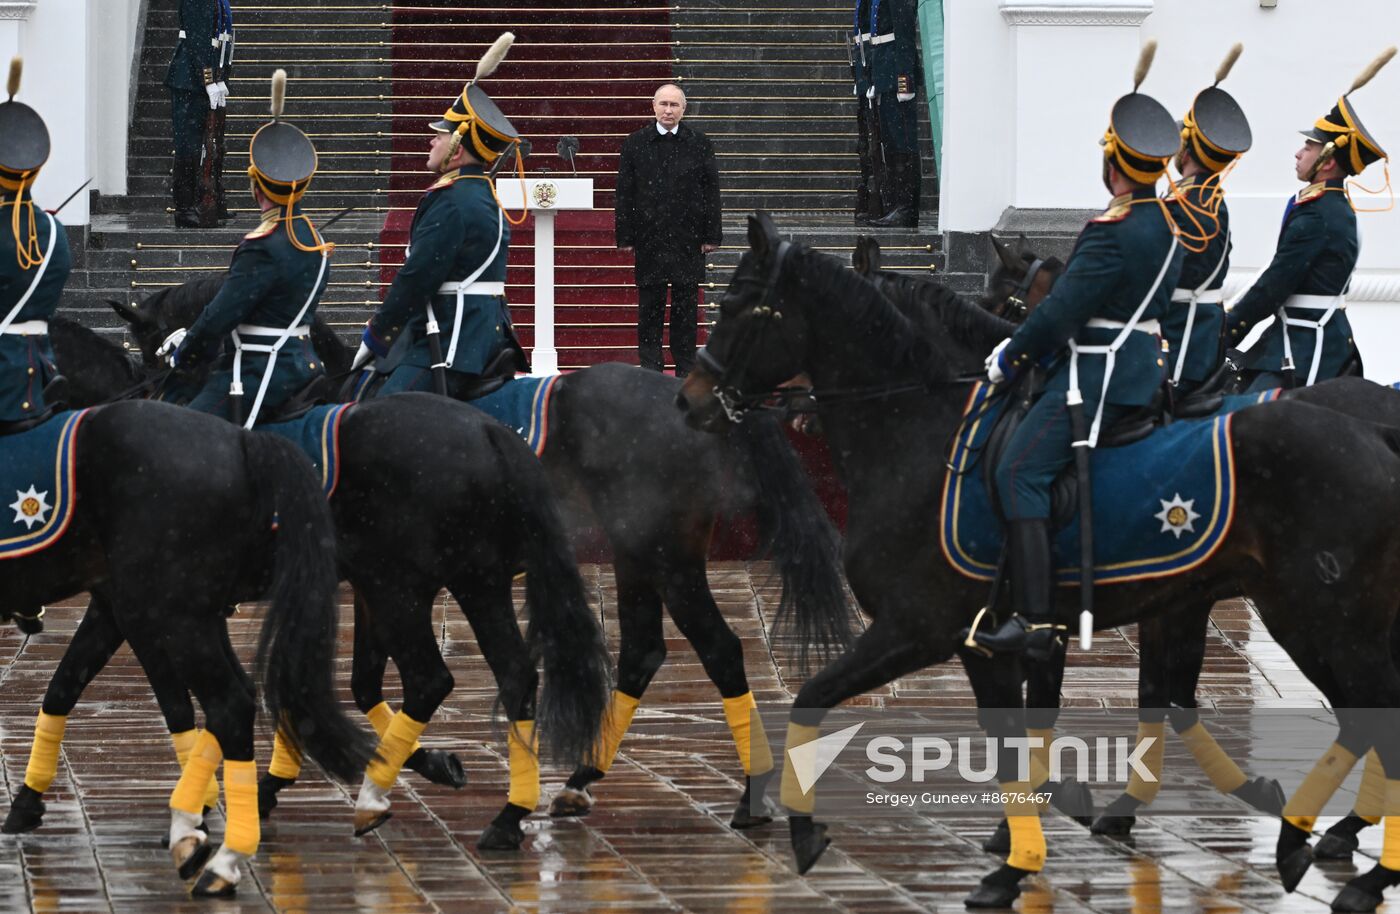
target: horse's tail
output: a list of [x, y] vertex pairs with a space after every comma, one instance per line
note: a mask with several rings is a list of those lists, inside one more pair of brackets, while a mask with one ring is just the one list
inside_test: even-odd
[[320, 764], [332, 776], [349, 781], [361, 774], [373, 751], [370, 738], [343, 713], [334, 694], [332, 678], [337, 637], [337, 573], [335, 557], [335, 536], [329, 509], [319, 481], [294, 444], [269, 433], [244, 434], [244, 452], [256, 492], [258, 516], [275, 524], [272, 586], [266, 617], [261, 630], [256, 666], [266, 708], [297, 749]]
[[841, 571], [841, 538], [812, 488], [806, 473], [775, 416], [752, 413], [732, 430], [729, 439], [743, 457], [740, 463], [754, 489], [761, 539], [778, 567], [783, 586], [774, 626], [775, 636], [796, 640], [800, 670], [808, 669], [812, 649], [825, 661], [849, 647], [854, 639], [855, 623]]
[[537, 725], [546, 754], [570, 766], [587, 759], [596, 742], [611, 690], [611, 661], [601, 631], [588, 606], [585, 589], [543, 468], [533, 459], [513, 458], [507, 448], [520, 449], [520, 440], [504, 441], [503, 436], [516, 437], [507, 428], [492, 423], [488, 433], [500, 463], [513, 515], [518, 517], [525, 541], [526, 597], [530, 618], [527, 637], [533, 654], [543, 658], [544, 679], [537, 711]]

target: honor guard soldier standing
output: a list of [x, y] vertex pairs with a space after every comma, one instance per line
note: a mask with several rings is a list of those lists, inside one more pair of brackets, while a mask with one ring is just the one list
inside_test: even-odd
[[[218, 219], [228, 219], [222, 176], [228, 76], [233, 53], [233, 22], [229, 0], [181, 0], [179, 7], [179, 40], [164, 83], [170, 89], [173, 144], [172, 188], [176, 227], [210, 227]], [[201, 215], [198, 208], [202, 190], [214, 200], [216, 211]], [[212, 157], [207, 166], [212, 187], [200, 188], [206, 157]]]
[[480, 60], [474, 77], [440, 120], [433, 123], [427, 170], [441, 175], [425, 194], [414, 215], [406, 258], [384, 299], [367, 324], [355, 365], [376, 359], [375, 370], [388, 374], [382, 394], [411, 390], [434, 391], [466, 400], [485, 380], [529, 370], [525, 354], [515, 337], [504, 293], [511, 223], [497, 200], [490, 175], [485, 171], [521, 142], [517, 132], [478, 83], [495, 69], [510, 48], [514, 35], [505, 32]]
[[[1094, 447], [1101, 429], [1153, 400], [1165, 381], [1158, 322], [1166, 313], [1182, 260], [1175, 225], [1153, 189], [1181, 144], [1175, 120], [1159, 102], [1137, 91], [1155, 55], [1155, 42], [1148, 41], [1138, 64], [1133, 92], [1115, 102], [1103, 143], [1103, 180], [1114, 196], [1107, 211], [1084, 227], [1063, 273], [1051, 292], [1009, 339], [1002, 342], [988, 358], [989, 379], [997, 385], [1050, 358], [1046, 386], [1008, 443], [995, 472], [998, 497], [1008, 527], [1007, 554], [1016, 613], [995, 632], [972, 632], [976, 643], [990, 652], [1026, 651], [1034, 660], [1050, 656], [1061, 640], [1066, 626], [1055, 624], [1050, 492], [1055, 476], [1074, 459], [1074, 447]], [[1094, 417], [1087, 430], [1078, 429], [1086, 415]]]
[[1239, 343], [1265, 317], [1276, 316], [1275, 322], [1248, 353], [1246, 368], [1255, 373], [1249, 391], [1309, 385], [1341, 374], [1361, 374], [1360, 359], [1345, 312], [1345, 294], [1360, 251], [1355, 213], [1344, 182], [1347, 177], [1358, 175], [1370, 164], [1388, 155], [1362, 124], [1349, 96], [1372, 78], [1396, 52], [1393, 46], [1370, 64], [1331, 111], [1303, 133], [1306, 143], [1295, 155], [1296, 175], [1308, 184], [1287, 202], [1274, 260], [1226, 316], [1227, 343]]
[[31, 196], [32, 184], [51, 153], [48, 128], [34, 109], [13, 99], [19, 90], [22, 64], [18, 56], [11, 61], [7, 88], [9, 99], [0, 106], [0, 432], [18, 430], [45, 416], [54, 405], [45, 401], [45, 388], [56, 375], [46, 320], [55, 313], [72, 265], [64, 227], [55, 217], [37, 208]]
[[848, 52], [852, 69], [853, 88], [856, 101], [857, 151], [860, 174], [856, 190], [855, 223], [866, 224], [885, 215], [885, 210], [881, 202], [880, 177], [883, 171], [876, 113], [871, 80], [872, 47], [869, 26], [871, 0], [857, 0], [854, 10], [854, 30], [849, 37]]
[[1213, 375], [1223, 362], [1222, 337], [1224, 318], [1222, 289], [1228, 272], [1231, 247], [1229, 215], [1220, 181], [1225, 169], [1252, 146], [1252, 135], [1247, 118], [1234, 98], [1219, 87], [1242, 52], [1242, 44], [1235, 44], [1217, 70], [1215, 83], [1197, 95], [1181, 124], [1182, 145], [1175, 162], [1183, 178], [1167, 202], [1180, 230], [1186, 252], [1168, 312], [1161, 321], [1163, 339], [1168, 343], [1168, 376], [1178, 401]]
[[916, 95], [922, 72], [917, 49], [916, 0], [870, 0], [870, 22], [871, 83], [866, 93], [876, 106], [878, 124], [877, 131], [883, 168], [880, 178], [880, 191], [885, 213], [871, 224], [883, 227], [918, 227], [921, 191], [921, 178]]
[[259, 418], [271, 418], [282, 404], [324, 372], [309, 342], [311, 320], [328, 281], [329, 257], [334, 245], [323, 242], [310, 219], [301, 212], [300, 201], [317, 169], [317, 154], [307, 135], [281, 118], [285, 96], [286, 72], [278, 69], [272, 77], [272, 121], [258, 128], [249, 147], [251, 191], [264, 216], [260, 227], [246, 235], [234, 254], [221, 289], [190, 328], [173, 332], [158, 350], [178, 370], [187, 370], [217, 359], [216, 369], [189, 406], [252, 428]]

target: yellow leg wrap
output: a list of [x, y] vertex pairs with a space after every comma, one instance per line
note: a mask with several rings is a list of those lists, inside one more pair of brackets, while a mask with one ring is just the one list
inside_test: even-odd
[[1386, 790], [1386, 777], [1377, 752], [1373, 749], [1365, 756], [1365, 765], [1356, 803], [1354, 809], [1356, 814], [1372, 825], [1379, 824], [1385, 808]]
[[1029, 782], [1036, 791], [1050, 779], [1049, 760], [1050, 746], [1054, 733], [1053, 728], [1029, 728], [1027, 732], [1027, 737], [1032, 740], [1039, 739], [1042, 743], [1038, 746], [1032, 745], [1030, 752]]
[[268, 773], [274, 776], [288, 780], [295, 780], [299, 775], [302, 765], [302, 759], [300, 754], [284, 736], [283, 731], [279, 727], [274, 736], [274, 745]]
[[1200, 721], [1180, 733], [1180, 737], [1201, 769], [1208, 777], [1216, 789], [1222, 793], [1230, 793], [1244, 785], [1248, 779], [1244, 773], [1234, 761], [1230, 759]]
[[235, 761], [229, 760], [224, 762], [224, 776], [227, 801], [227, 822], [225, 832], [224, 845], [232, 851], [251, 856], [256, 852], [260, 839], [256, 762], [252, 761]]
[[[381, 702], [366, 712], [366, 716], [369, 720], [377, 735], [382, 738], [395, 714], [387, 702]], [[410, 753], [421, 748], [421, 743], [415, 741]]]
[[222, 759], [222, 750], [216, 737], [206, 729], [199, 732], [181, 777], [173, 793], [169, 804], [172, 809], [194, 815], [202, 814], [208, 783], [213, 777]]
[[366, 776], [382, 789], [387, 790], [392, 787], [404, 763], [427, 723], [416, 722], [400, 710], [393, 718], [382, 737], [377, 752], [379, 756], [368, 765]]
[[797, 778], [791, 752], [796, 749], [820, 737], [820, 728], [801, 725], [789, 722], [787, 731], [786, 746], [787, 755], [781, 779], [780, 798], [783, 805], [793, 812], [800, 815], [811, 815], [815, 804], [814, 785], [811, 791], [803, 792]]
[[1384, 840], [1380, 864], [1388, 869], [1400, 871], [1400, 779], [1387, 779], [1385, 783], [1384, 818]]
[[[1036, 812], [1035, 803], [1018, 802], [1012, 797], [1008, 797], [1005, 808], [1011, 839], [1011, 850], [1006, 860], [1007, 864], [1026, 871], [1039, 872], [1044, 866], [1047, 848], [1039, 816]], [[1028, 782], [1000, 784], [1002, 791], [1008, 794], [1024, 794], [1030, 791]]]
[[609, 771], [624, 736], [640, 703], [640, 699], [615, 690], [604, 720], [594, 752], [593, 766], [605, 773]]
[[1156, 780], [1150, 781], [1146, 780], [1134, 769], [1131, 774], [1125, 793], [1143, 804], [1151, 804], [1160, 790], [1164, 766], [1163, 762], [1165, 729], [1165, 721], [1151, 722], [1139, 721], [1137, 730], [1135, 747], [1150, 739], [1154, 740], [1142, 757], [1142, 764]]
[[[183, 772], [193, 749], [199, 733], [198, 728], [171, 734], [171, 739], [178, 761]], [[210, 777], [204, 798], [204, 806], [211, 809], [218, 805], [219, 797], [219, 788], [218, 777]]]
[[535, 721], [521, 720], [512, 723], [508, 735], [510, 777], [508, 797], [508, 803], [532, 810], [538, 805], [540, 796], [540, 774], [538, 750], [538, 738], [535, 731]]
[[739, 697], [722, 699], [727, 723], [731, 731], [740, 760], [746, 775], [762, 774], [773, 769], [773, 759], [762, 721], [757, 712], [756, 702], [751, 692], [747, 692]]
[[1284, 819], [1301, 830], [1311, 833], [1317, 816], [1353, 768], [1357, 760], [1356, 756], [1335, 742], [1316, 764], [1286, 804], [1284, 810]]
[[24, 782], [31, 789], [42, 794], [48, 789], [56, 775], [59, 753], [66, 726], [66, 716], [50, 716], [41, 711], [36, 721], [32, 745]]

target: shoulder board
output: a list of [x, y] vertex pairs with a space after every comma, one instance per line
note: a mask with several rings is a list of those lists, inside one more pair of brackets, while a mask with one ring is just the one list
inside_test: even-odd
[[1324, 182], [1318, 182], [1310, 185], [1299, 191], [1295, 196], [1295, 205], [1307, 203], [1320, 198], [1327, 192], [1328, 189]]
[[430, 192], [451, 186], [463, 177], [460, 172], [453, 172], [443, 175], [433, 184], [426, 191]]
[[256, 230], [245, 235], [244, 240], [252, 240], [268, 236], [273, 233], [278, 225], [281, 221], [279, 214], [263, 221]]
[[1094, 223], [1113, 223], [1120, 222], [1126, 218], [1132, 208], [1130, 203], [1125, 202], [1110, 206], [1110, 208], [1100, 215], [1089, 220]]

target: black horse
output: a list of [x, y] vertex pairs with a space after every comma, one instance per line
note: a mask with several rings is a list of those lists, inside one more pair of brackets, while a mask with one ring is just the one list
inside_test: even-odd
[[[547, 754], [572, 765], [590, 757], [608, 699], [609, 659], [544, 474], [522, 440], [475, 409], [427, 394], [408, 394], [355, 406], [341, 419], [339, 477], [330, 505], [334, 517], [339, 574], [356, 589], [356, 654], [369, 640], [396, 662], [404, 689], [403, 715], [425, 724], [454, 686], [432, 628], [432, 600], [445, 587], [463, 608], [500, 689], [499, 701], [512, 725], [511, 742], [531, 743], [519, 725], [537, 723]], [[69, 395], [113, 396], [128, 391], [132, 373], [125, 350], [81, 325], [58, 317], [49, 325], [60, 372], [71, 379]], [[66, 713], [123, 640], [125, 626], [82, 624], [51, 684], [43, 706], [48, 713]], [[535, 806], [526, 789], [512, 797], [480, 838], [485, 848], [515, 848], [524, 838], [519, 823]], [[187, 696], [180, 689], [157, 689], [172, 733], [193, 725]], [[528, 638], [521, 635], [510, 593], [513, 576], [524, 568], [530, 619]], [[388, 818], [382, 794], [356, 806], [357, 831], [366, 832]], [[511, 756], [533, 782], [537, 800], [539, 764], [525, 751]], [[356, 696], [366, 714], [383, 702], [379, 693]], [[545, 684], [536, 708], [537, 658], [544, 660]], [[443, 780], [460, 787], [465, 781], [458, 768], [441, 772]], [[37, 815], [14, 822], [19, 831], [38, 826]], [[395, 770], [405, 758], [389, 756]]]
[[[965, 328], [990, 316], [972, 304], [951, 325], [922, 314], [923, 328], [895, 308], [867, 281], [828, 256], [782, 240], [763, 214], [750, 220], [750, 247], [735, 270], [699, 370], [685, 382], [679, 404], [696, 426], [720, 429], [735, 412], [760, 401], [783, 382], [805, 371], [813, 383], [827, 440], [850, 496], [845, 563], [852, 589], [873, 621], [850, 651], [807, 681], [793, 704], [788, 745], [811, 739], [826, 711], [843, 700], [960, 653], [960, 638], [986, 599], [986, 586], [963, 577], [940, 559], [940, 529], [932, 522], [945, 469], [937, 457], [960, 422], [971, 382], [981, 375], [985, 352], [967, 343]], [[1230, 433], [1237, 462], [1237, 512], [1228, 536], [1213, 556], [1187, 574], [1102, 588], [1097, 603], [1095, 625], [1110, 627], [1169, 611], [1186, 602], [1244, 593], [1252, 599], [1273, 636], [1338, 711], [1340, 744], [1355, 753], [1375, 747], [1386, 770], [1400, 772], [1400, 730], [1366, 728], [1349, 708], [1395, 709], [1400, 701], [1400, 679], [1390, 653], [1400, 553], [1389, 519], [1400, 504], [1400, 444], [1395, 433], [1304, 402], [1286, 400], [1234, 414]], [[988, 732], [1003, 739], [1025, 734], [1018, 659], [962, 653]], [[987, 876], [967, 901], [972, 906], [1004, 906], [1017, 896], [1021, 878], [1044, 865], [1044, 839], [1032, 807], [1011, 816], [1012, 848], [1006, 864]], [[810, 868], [827, 844], [824, 827], [811, 819], [810, 795], [784, 777], [783, 801], [794, 811], [789, 823], [800, 870]], [[1337, 901], [1346, 910], [1362, 909], [1395, 874], [1380, 867], [1351, 884]], [[1313, 574], [1313, 556], [1325, 549], [1345, 565], [1339, 581]], [[998, 758], [1003, 784], [1014, 780], [1015, 752]], [[1061, 590], [1061, 612], [1068, 617], [1078, 606]], [[1294, 857], [1285, 828], [1279, 859]], [[822, 390], [847, 392], [824, 401]]]
[[[705, 576], [711, 536], [723, 515], [750, 508], [756, 512], [762, 538], [771, 550], [783, 585], [776, 626], [805, 654], [809, 647], [825, 659], [849, 645], [853, 620], [839, 568], [839, 539], [775, 420], [757, 415], [725, 440], [690, 429], [673, 408], [679, 380], [619, 364], [604, 364], [562, 375], [556, 383], [542, 463], [575, 528], [601, 526], [611, 546], [617, 583], [621, 647], [617, 672], [617, 699], [639, 701], [667, 655], [661, 626], [663, 604], [697, 653], [728, 711], [749, 694], [740, 641], [719, 612]], [[148, 367], [158, 366], [153, 352], [172, 329], [189, 325], [217, 292], [223, 278], [215, 277], [161, 290], [137, 306], [111, 303], [127, 323]], [[580, 766], [551, 805], [552, 815], [584, 815], [594, 803], [589, 786], [600, 779], [623, 733], [615, 732], [597, 765]], [[750, 747], [735, 737], [745, 772], [745, 790], [731, 820], [735, 828], [762, 824], [768, 817], [755, 814], [749, 797], [760, 794], [770, 772], [750, 770], [750, 762], [766, 755], [766, 742], [755, 732]], [[312, 328], [313, 345], [331, 377], [348, 375], [352, 352], [319, 318]], [[384, 655], [357, 644], [354, 690], [361, 705], [377, 703]]]
[[[338, 708], [332, 685], [337, 609], [333, 527], [321, 487], [305, 457], [287, 442], [165, 404], [130, 402], [101, 407], [84, 414], [76, 433], [75, 502], [70, 528], [52, 547], [0, 563], [0, 619], [89, 590], [100, 611], [79, 628], [78, 639], [99, 636], [98, 628], [120, 628], [142, 664], [199, 701], [226, 765], [252, 772], [255, 692], [229, 642], [223, 609], [236, 600], [270, 597], [256, 660], [264, 705], [298, 745], [336, 778], [355, 778], [371, 756], [371, 742]], [[242, 854], [257, 848], [257, 805], [247, 792], [230, 794], [228, 826], [243, 833]], [[238, 875], [237, 864], [220, 879], [207, 871], [196, 886], [196, 894], [221, 894]], [[43, 811], [38, 792], [26, 785], [16, 802]], [[56, 761], [62, 721], [46, 748]], [[69, 708], [44, 706], [49, 715], [61, 719]], [[198, 865], [211, 850], [201, 841]]]

